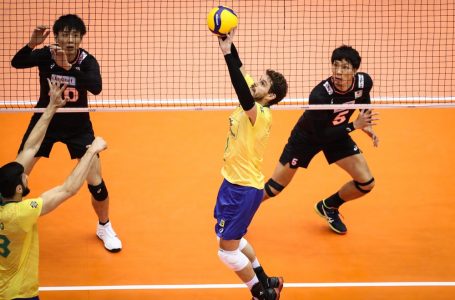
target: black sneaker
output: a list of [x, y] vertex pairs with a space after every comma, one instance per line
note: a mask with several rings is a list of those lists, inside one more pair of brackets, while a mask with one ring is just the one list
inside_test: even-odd
[[334, 208], [329, 208], [324, 205], [323, 201], [320, 201], [314, 206], [316, 213], [322, 217], [326, 218], [328, 224], [333, 231], [339, 234], [346, 234], [347, 230], [347, 229], [344, 223], [342, 222], [338, 209]]
[[251, 292], [253, 296], [252, 300], [279, 300], [280, 298], [280, 291], [276, 288], [264, 288], [261, 284], [260, 282], [259, 282], [252, 286]]
[[268, 288], [277, 288], [280, 293], [282, 289], [284, 284], [284, 280], [283, 277], [269, 277], [268, 279], [267, 277]]

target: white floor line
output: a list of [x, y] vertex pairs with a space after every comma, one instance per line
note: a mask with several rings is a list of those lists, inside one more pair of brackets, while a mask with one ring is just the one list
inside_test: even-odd
[[[244, 288], [245, 284], [171, 284], [167, 285], [125, 285], [103, 286], [67, 286], [45, 287], [40, 287], [39, 291], [77, 291], [128, 290], [167, 290], [190, 289], [231, 289]], [[455, 282], [344, 282], [346, 283], [340, 282], [336, 283], [285, 283], [284, 288], [326, 288], [349, 287], [455, 287]]]

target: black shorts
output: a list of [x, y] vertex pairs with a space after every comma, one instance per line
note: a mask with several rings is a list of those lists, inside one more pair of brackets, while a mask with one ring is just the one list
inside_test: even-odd
[[[50, 124], [40, 148], [35, 156], [36, 157], [49, 157], [54, 143], [61, 142], [67, 146], [71, 159], [80, 158], [85, 154], [88, 145], [91, 145], [95, 137], [91, 122], [89, 120], [88, 123], [84, 124], [76, 130], [72, 129], [63, 130], [63, 127], [54, 126], [57, 124]], [[39, 118], [33, 117], [25, 133], [18, 152], [22, 151], [24, 144]]]
[[300, 167], [307, 168], [315, 155], [321, 151], [323, 152], [328, 163], [331, 164], [341, 159], [361, 153], [361, 151], [349, 135], [334, 141], [326, 143], [320, 143], [302, 135], [293, 133], [290, 138], [283, 151], [279, 160], [282, 165], [289, 163], [290, 168], [294, 169]]

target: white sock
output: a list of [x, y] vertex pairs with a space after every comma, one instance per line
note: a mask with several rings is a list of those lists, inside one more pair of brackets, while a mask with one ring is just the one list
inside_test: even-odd
[[255, 258], [255, 260], [251, 263], [253, 268], [261, 267], [260, 266], [260, 264], [257, 258]]
[[256, 284], [258, 281], [259, 283], [259, 281], [256, 275], [251, 279], [251, 280], [245, 283], [248, 287], [251, 290], [254, 284]]

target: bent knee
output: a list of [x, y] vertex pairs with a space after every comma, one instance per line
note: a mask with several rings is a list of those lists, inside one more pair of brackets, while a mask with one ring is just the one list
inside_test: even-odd
[[264, 188], [265, 192], [269, 198], [274, 197], [281, 193], [281, 192], [285, 187], [277, 182], [271, 178], [265, 183]]
[[353, 181], [356, 188], [361, 192], [365, 194], [370, 192], [374, 187], [375, 185], [375, 180], [373, 176], [370, 180], [360, 182], [355, 180]]

